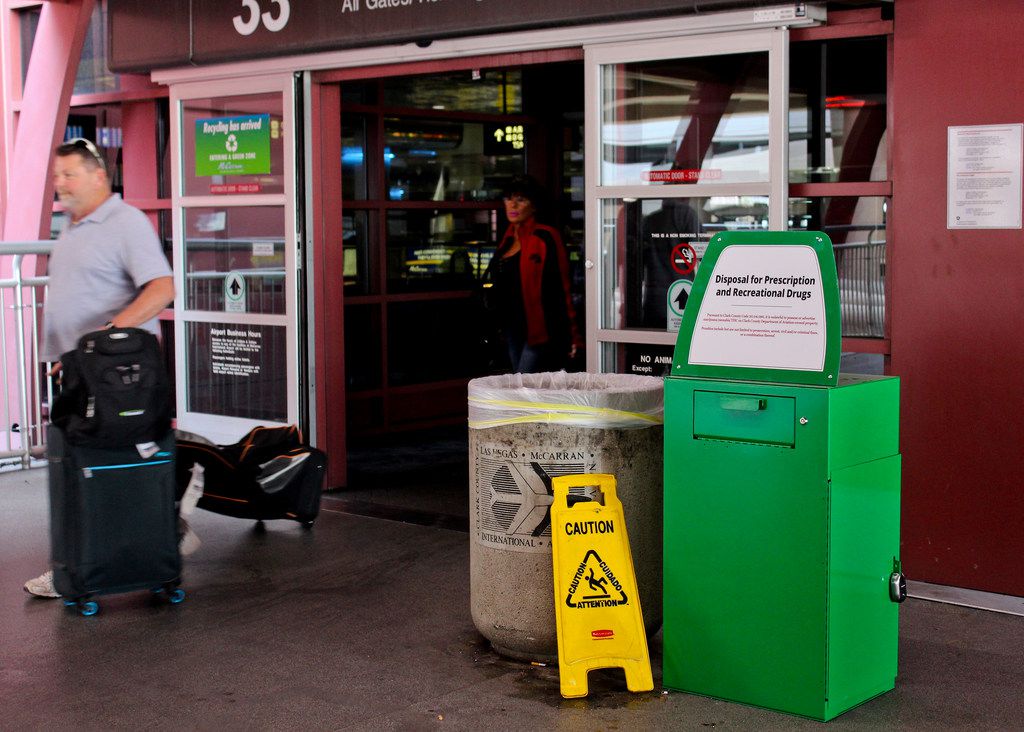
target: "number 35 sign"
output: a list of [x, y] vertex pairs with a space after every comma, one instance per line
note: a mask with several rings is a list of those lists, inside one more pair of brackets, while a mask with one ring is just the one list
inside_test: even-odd
[[[255, 32], [258, 28], [261, 22], [268, 31], [275, 32], [282, 30], [287, 24], [290, 14], [289, 0], [269, 0], [271, 4], [278, 6], [278, 12], [276, 16], [268, 11], [262, 12], [258, 0], [241, 0], [243, 13], [233, 17], [233, 24], [235, 29], [240, 35], [247, 36]], [[248, 11], [248, 18], [244, 17], [244, 11]]]

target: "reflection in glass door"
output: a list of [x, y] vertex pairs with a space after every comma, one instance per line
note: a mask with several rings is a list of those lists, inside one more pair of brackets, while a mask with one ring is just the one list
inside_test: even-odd
[[[580, 179], [578, 167], [564, 157], [581, 138], [581, 67], [578, 61], [530, 67], [499, 67], [341, 82], [341, 205], [344, 294], [346, 401], [349, 433], [354, 436], [465, 421], [465, 383], [473, 377], [506, 369], [504, 353], [475, 294], [506, 225], [501, 201], [503, 188], [514, 176], [530, 173], [549, 189], [559, 209], [554, 219], [567, 233], [565, 239], [579, 264], [581, 237], [572, 237], [574, 213], [583, 207], [572, 181]], [[563, 84], [569, 91], [555, 101], [537, 90]]]
[[667, 372], [690, 285], [711, 235], [722, 230], [785, 228], [786, 206], [785, 187], [786, 31], [774, 30], [703, 36], [668, 43], [660, 41], [594, 48], [587, 51], [587, 87], [594, 101], [588, 112], [587, 260], [594, 269], [588, 280], [589, 317], [597, 319], [598, 328], [590, 330], [588, 370], [661, 375]]
[[494, 210], [504, 181], [526, 169], [525, 148], [495, 138], [494, 131], [511, 125], [524, 128], [519, 70], [482, 70], [476, 79], [468, 71], [412, 77], [394, 77], [342, 84], [342, 202], [346, 346], [347, 411], [350, 434], [357, 435], [451, 418], [464, 410], [465, 381], [487, 369], [478, 348], [480, 323], [471, 296], [493, 252], [498, 222]]

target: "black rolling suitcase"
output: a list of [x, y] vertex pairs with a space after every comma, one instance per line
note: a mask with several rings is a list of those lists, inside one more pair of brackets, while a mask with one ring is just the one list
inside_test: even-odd
[[174, 605], [184, 600], [184, 591], [179, 588], [182, 561], [179, 554], [174, 463], [175, 443], [173, 430], [144, 450], [136, 447], [110, 448], [85, 447], [69, 444], [61, 428], [51, 425], [48, 434], [49, 485], [51, 522], [51, 558], [55, 587], [68, 605], [75, 605], [83, 615], [93, 615], [99, 608], [92, 596], [146, 589], [162, 594]]
[[318, 515], [327, 462], [326, 453], [304, 444], [301, 432], [296, 426], [280, 427], [256, 427], [238, 442], [231, 445], [216, 445], [197, 437], [182, 433], [177, 440], [177, 477], [179, 496], [183, 496], [192, 477], [193, 465], [203, 467], [203, 491], [196, 504], [200, 508], [224, 515], [252, 520], [290, 519], [310, 528]]

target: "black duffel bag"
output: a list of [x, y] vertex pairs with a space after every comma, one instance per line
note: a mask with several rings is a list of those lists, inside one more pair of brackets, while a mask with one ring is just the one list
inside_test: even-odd
[[78, 347], [62, 356], [62, 387], [51, 412], [51, 421], [63, 430], [69, 443], [89, 447], [122, 447], [158, 440], [165, 436], [170, 427], [170, 385], [157, 338], [151, 332], [138, 328], [110, 328], [88, 333], [79, 339]]
[[310, 528], [319, 513], [322, 488], [327, 465], [325, 453], [306, 444], [299, 428], [294, 425], [277, 427], [258, 426], [254, 428], [239, 441], [230, 445], [217, 445], [197, 435], [179, 432], [176, 443], [176, 471], [179, 499], [184, 497], [193, 479], [193, 466], [198, 465], [203, 467], [202, 490], [196, 505], [200, 508], [224, 515], [260, 521], [274, 519], [290, 519]]

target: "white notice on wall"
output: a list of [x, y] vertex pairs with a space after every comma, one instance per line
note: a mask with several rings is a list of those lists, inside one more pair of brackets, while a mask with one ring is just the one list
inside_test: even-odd
[[1023, 123], [998, 125], [948, 127], [947, 176], [947, 229], [985, 228], [1022, 228], [1022, 166], [1024, 162], [1024, 149], [1022, 145]]
[[824, 368], [826, 350], [826, 324], [824, 299], [819, 261], [813, 248], [805, 245], [774, 245], [770, 246], [730, 245], [723, 249], [709, 280], [694, 327], [689, 354], [690, 364], [793, 370], [820, 371]]

